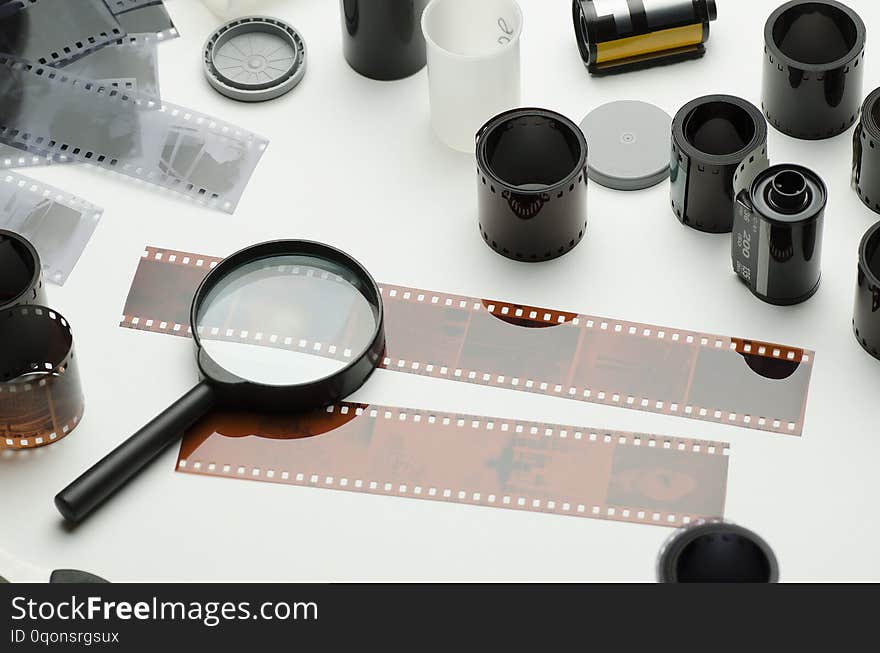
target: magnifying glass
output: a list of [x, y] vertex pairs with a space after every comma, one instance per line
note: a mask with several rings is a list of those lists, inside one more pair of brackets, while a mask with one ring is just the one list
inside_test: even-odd
[[296, 240], [263, 243], [244, 249], [221, 262], [205, 278], [195, 293], [191, 311], [191, 328], [196, 347], [201, 382], [161, 414], [92, 467], [55, 497], [55, 504], [67, 521], [80, 522], [214, 407], [280, 412], [301, 412], [339, 401], [363, 385], [381, 361], [385, 345], [382, 302], [379, 287], [364, 267], [342, 251], [320, 243]]

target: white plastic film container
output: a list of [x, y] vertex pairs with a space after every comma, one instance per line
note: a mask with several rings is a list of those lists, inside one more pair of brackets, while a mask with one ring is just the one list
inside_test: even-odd
[[520, 39], [524, 20], [519, 5], [513, 0], [432, 0], [422, 16], [422, 27], [427, 45], [427, 54], [432, 126], [438, 137], [452, 149], [474, 153], [476, 133], [489, 119], [502, 112], [519, 106], [521, 94], [520, 61]]

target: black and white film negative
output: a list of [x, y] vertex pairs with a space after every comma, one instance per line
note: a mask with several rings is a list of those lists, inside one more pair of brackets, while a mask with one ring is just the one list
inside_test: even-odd
[[38, 64], [55, 66], [74, 59], [114, 41], [125, 35], [126, 31], [103, 0], [22, 0], [17, 11], [0, 17], [0, 51]]
[[26, 237], [33, 245], [39, 254], [46, 280], [60, 285], [64, 284], [92, 236], [103, 213], [102, 209], [66, 192], [9, 171], [0, 172], [0, 229], [10, 230]]
[[160, 99], [158, 61], [158, 38], [152, 34], [131, 34], [119, 40], [64, 66], [64, 72], [81, 77], [111, 84], [120, 89], [134, 92], [157, 99]]
[[169, 104], [138, 94], [118, 90], [109, 85], [80, 78], [55, 69], [35, 65], [0, 54], [0, 87], [7, 89], [14, 100], [0, 117], [0, 142], [26, 149], [33, 155], [60, 161], [72, 160], [91, 164], [177, 192], [197, 202], [232, 213], [269, 141], [262, 137], [183, 107]]
[[129, 34], [149, 33], [154, 35], [161, 40], [165, 40], [178, 37], [179, 33], [169, 14], [162, 0], [103, 0], [115, 17], [124, 31]]

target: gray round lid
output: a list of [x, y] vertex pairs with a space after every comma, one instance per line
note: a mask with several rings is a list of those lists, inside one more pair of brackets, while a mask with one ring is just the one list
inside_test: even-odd
[[658, 184], [669, 176], [670, 163], [672, 118], [663, 110], [651, 104], [639, 101], [617, 101], [600, 106], [585, 117], [581, 124], [589, 146], [588, 176], [593, 181], [609, 188], [628, 191], [644, 189]]
[[292, 90], [303, 78], [306, 68], [306, 47], [301, 35], [291, 26], [281, 20], [267, 17], [251, 16], [238, 18], [223, 25], [211, 35], [204, 48], [204, 65], [207, 78], [214, 89], [226, 96], [236, 100], [253, 102], [274, 99]]

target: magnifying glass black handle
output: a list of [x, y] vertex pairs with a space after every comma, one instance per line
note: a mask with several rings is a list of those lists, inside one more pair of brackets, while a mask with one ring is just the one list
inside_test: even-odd
[[212, 408], [216, 399], [214, 391], [211, 386], [203, 381], [83, 474], [55, 497], [55, 505], [66, 520], [73, 522], [81, 521], [112, 495], [171, 444], [180, 438], [185, 430], [202, 417]]

